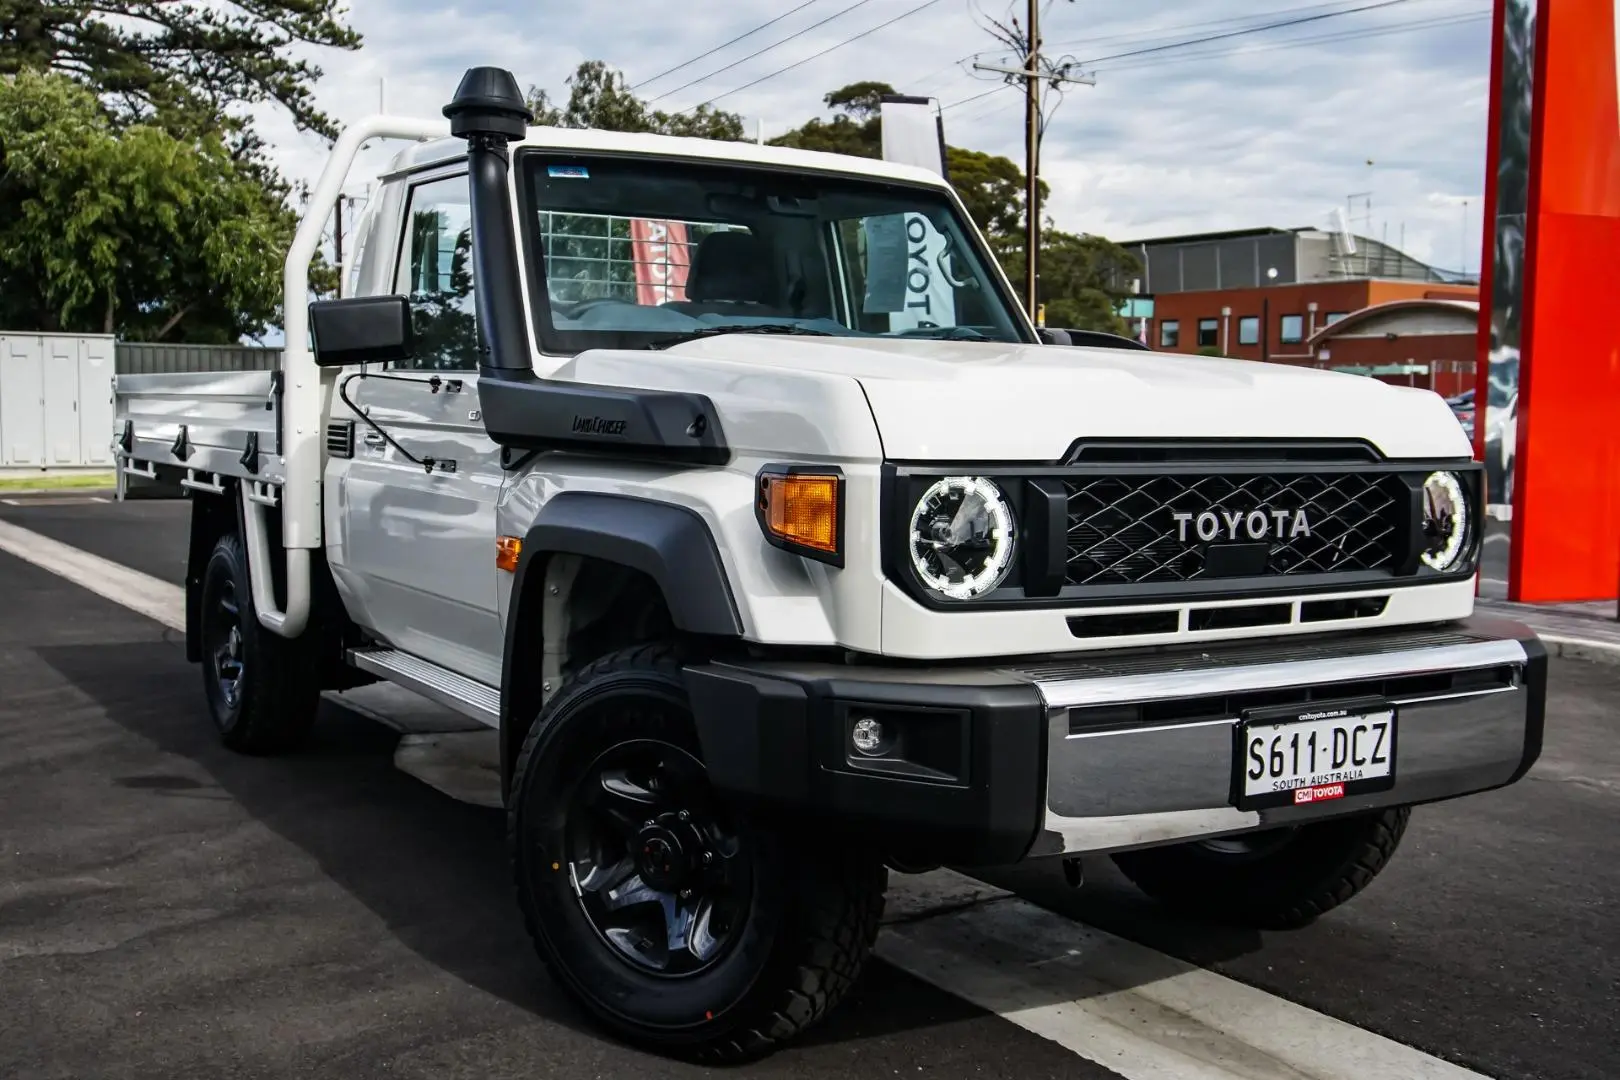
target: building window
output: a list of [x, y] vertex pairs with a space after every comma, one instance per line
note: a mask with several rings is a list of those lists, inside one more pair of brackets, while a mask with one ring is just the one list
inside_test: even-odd
[[1256, 345], [1259, 341], [1259, 325], [1260, 321], [1258, 316], [1240, 317], [1239, 324], [1239, 345]]
[[1160, 348], [1176, 348], [1179, 344], [1179, 320], [1160, 320]]
[[1345, 312], [1329, 312], [1326, 316], [1325, 326], [1330, 326], [1345, 318], [1348, 314]]
[[1282, 315], [1280, 329], [1280, 342], [1290, 344], [1295, 344], [1303, 342], [1303, 317], [1299, 315]]
[[1217, 347], [1218, 320], [1213, 318], [1199, 319], [1197, 343], [1199, 347]]

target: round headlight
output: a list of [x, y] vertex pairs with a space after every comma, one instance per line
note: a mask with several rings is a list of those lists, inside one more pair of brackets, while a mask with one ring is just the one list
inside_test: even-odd
[[1467, 499], [1462, 483], [1454, 473], [1438, 472], [1428, 476], [1424, 482], [1423, 523], [1424, 549], [1420, 557], [1427, 566], [1442, 572], [1454, 569], [1467, 553], [1470, 537], [1470, 518]]
[[941, 478], [925, 491], [912, 513], [908, 546], [912, 564], [923, 584], [940, 597], [965, 601], [992, 591], [1003, 581], [1012, 566], [1015, 542], [1015, 525], [1010, 506], [995, 483], [983, 477], [962, 476]]

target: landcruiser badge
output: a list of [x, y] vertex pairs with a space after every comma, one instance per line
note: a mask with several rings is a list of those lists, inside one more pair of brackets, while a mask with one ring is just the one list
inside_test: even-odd
[[1311, 529], [1305, 510], [1257, 510], [1245, 513], [1241, 511], [1206, 511], [1198, 514], [1179, 512], [1171, 515], [1178, 526], [1178, 539], [1185, 543], [1194, 536], [1201, 541], [1287, 539], [1311, 535]]
[[572, 422], [572, 432], [578, 434], [601, 435], [622, 435], [626, 426], [626, 421], [609, 419], [596, 416], [582, 416], [576, 415]]

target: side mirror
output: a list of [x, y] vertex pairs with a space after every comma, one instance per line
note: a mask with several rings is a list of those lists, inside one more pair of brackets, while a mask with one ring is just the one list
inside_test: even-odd
[[1067, 346], [1072, 345], [1072, 340], [1068, 332], [1062, 329], [1041, 327], [1038, 331], [1041, 344]]
[[404, 296], [388, 295], [346, 298], [312, 302], [308, 310], [316, 365], [323, 367], [334, 367], [405, 360], [411, 356], [414, 337], [409, 302]]

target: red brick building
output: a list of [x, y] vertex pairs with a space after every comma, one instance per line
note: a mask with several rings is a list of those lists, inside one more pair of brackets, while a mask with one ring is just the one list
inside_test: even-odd
[[[1477, 285], [1427, 265], [1378, 240], [1327, 230], [1264, 228], [1126, 242], [1123, 246], [1138, 256], [1144, 271], [1132, 310], [1151, 314], [1133, 325], [1150, 347], [1163, 352], [1209, 353], [1254, 360], [1359, 369], [1393, 381], [1409, 381], [1447, 393], [1452, 381], [1460, 385], [1475, 363], [1473, 321], [1477, 321]], [[1425, 369], [1400, 376], [1381, 373], [1391, 367]]]
[[1449, 285], [1420, 282], [1362, 279], [1307, 282], [1259, 288], [1239, 288], [1154, 295], [1148, 344], [1158, 350], [1197, 353], [1205, 349], [1244, 359], [1296, 362], [1312, 360], [1309, 344], [1320, 332], [1354, 313], [1396, 301], [1477, 301], [1477, 288], [1470, 285]]

